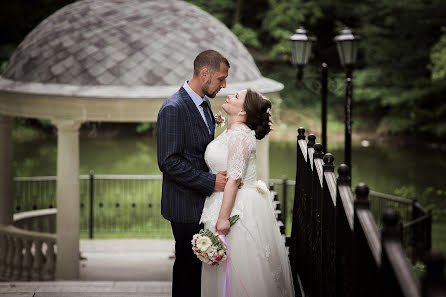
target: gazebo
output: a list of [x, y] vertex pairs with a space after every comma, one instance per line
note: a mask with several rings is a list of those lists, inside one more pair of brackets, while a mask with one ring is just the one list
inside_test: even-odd
[[[281, 83], [262, 77], [253, 59], [246, 49], [227, 27], [206, 12], [186, 2], [173, 0], [154, 1], [136, 0], [115, 0], [103, 1], [85, 0], [76, 2], [61, 9], [43, 21], [20, 44], [0, 78], [0, 169], [0, 225], [11, 225], [13, 218], [13, 164], [12, 121], [13, 117], [49, 119], [57, 128], [57, 250], [56, 279], [78, 279], [79, 272], [79, 128], [82, 123], [90, 121], [127, 122], [156, 122], [157, 113], [164, 100], [178, 89], [185, 80], [191, 77], [193, 69], [193, 60], [198, 53], [209, 48], [218, 50], [227, 57], [231, 65], [226, 89], [221, 90], [217, 98], [211, 101], [215, 112], [227, 95], [249, 87], [258, 90], [274, 101], [279, 98], [278, 92], [284, 87]], [[259, 178], [268, 180], [268, 138], [258, 143], [258, 158]]]

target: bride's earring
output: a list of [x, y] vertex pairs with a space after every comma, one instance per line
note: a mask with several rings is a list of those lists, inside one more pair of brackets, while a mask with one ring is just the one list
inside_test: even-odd
[[238, 112], [238, 116], [241, 116], [241, 112], [242, 112], [243, 111]]

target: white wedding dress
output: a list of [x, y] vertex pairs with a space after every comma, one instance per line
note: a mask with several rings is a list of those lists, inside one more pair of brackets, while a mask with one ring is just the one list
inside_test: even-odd
[[[288, 254], [276, 220], [272, 203], [269, 193], [265, 186], [263, 190], [257, 186], [256, 175], [256, 141], [254, 132], [246, 126], [238, 126], [225, 131], [208, 145], [205, 154], [205, 160], [212, 173], [227, 170], [227, 176], [235, 180], [242, 178], [243, 186], [238, 190], [231, 216], [238, 214], [240, 218], [232, 227], [227, 237], [232, 263], [231, 267], [232, 279], [232, 297], [269, 297], [294, 296], [294, 292]], [[202, 263], [201, 297], [217, 297], [222, 296], [225, 277], [225, 271], [226, 263], [224, 262], [217, 266], [213, 266]], [[205, 228], [215, 232], [215, 227], [223, 197], [223, 192], [215, 192], [206, 199], [200, 222], [204, 223]]]

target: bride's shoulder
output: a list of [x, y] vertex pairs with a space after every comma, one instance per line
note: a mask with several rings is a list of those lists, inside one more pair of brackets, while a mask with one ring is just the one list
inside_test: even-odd
[[248, 126], [244, 125], [239, 125], [228, 130], [228, 134], [229, 138], [234, 140], [237, 139], [245, 141], [251, 143], [255, 144], [256, 140], [255, 135], [255, 131], [251, 130]]
[[247, 135], [251, 135], [255, 137], [255, 131], [252, 130], [247, 126], [243, 124], [244, 125], [239, 125], [232, 128], [228, 130], [228, 133], [234, 134]]

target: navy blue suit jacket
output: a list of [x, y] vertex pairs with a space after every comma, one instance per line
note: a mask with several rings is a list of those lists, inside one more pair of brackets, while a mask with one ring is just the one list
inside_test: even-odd
[[196, 106], [184, 88], [182, 87], [164, 102], [158, 114], [157, 125], [157, 154], [159, 167], [163, 174], [161, 212], [164, 218], [170, 221], [178, 223], [198, 223], [203, 209], [205, 198], [213, 193], [215, 184], [215, 175], [210, 173], [204, 159], [205, 148], [214, 137], [214, 133], [210, 133], [203, 119]]

